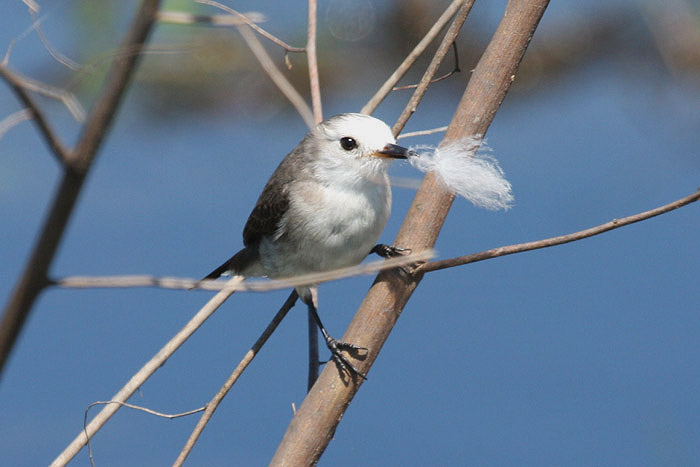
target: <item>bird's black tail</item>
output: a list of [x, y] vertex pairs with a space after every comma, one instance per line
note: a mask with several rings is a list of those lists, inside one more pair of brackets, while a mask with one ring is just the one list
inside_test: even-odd
[[259, 256], [257, 248], [246, 247], [241, 250], [202, 279], [202, 280], [215, 279], [223, 275], [238, 275], [244, 272], [250, 265], [259, 260]]

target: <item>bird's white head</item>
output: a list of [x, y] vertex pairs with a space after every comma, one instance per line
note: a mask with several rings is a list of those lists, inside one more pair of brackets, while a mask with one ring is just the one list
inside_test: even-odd
[[312, 136], [315, 146], [315, 153], [319, 155], [318, 163], [327, 169], [357, 170], [366, 176], [385, 173], [389, 162], [394, 159], [407, 159], [407, 149], [397, 145], [391, 130], [383, 121], [367, 115], [354, 113], [346, 113], [331, 117], [318, 125], [312, 131]]

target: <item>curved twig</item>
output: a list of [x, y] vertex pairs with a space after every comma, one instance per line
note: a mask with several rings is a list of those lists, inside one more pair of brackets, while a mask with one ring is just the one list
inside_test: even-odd
[[144, 407], [118, 401], [97, 401], [88, 405], [84, 412], [83, 425], [83, 429], [87, 438], [88, 438], [87, 444], [90, 462], [93, 467], [96, 465], [94, 459], [91, 440], [87, 435], [87, 421], [89, 410], [93, 407], [100, 405], [117, 404], [122, 407], [126, 407], [132, 409], [145, 412], [149, 414], [164, 418], [171, 419], [180, 418], [204, 411], [207, 407], [206, 406], [196, 409], [180, 413], [172, 414], [166, 414]]

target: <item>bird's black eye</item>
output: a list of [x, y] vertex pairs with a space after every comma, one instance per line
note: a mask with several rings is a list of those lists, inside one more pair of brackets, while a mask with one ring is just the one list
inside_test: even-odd
[[343, 137], [340, 139], [340, 143], [343, 149], [349, 151], [354, 149], [357, 148], [357, 143], [355, 139], [351, 137]]

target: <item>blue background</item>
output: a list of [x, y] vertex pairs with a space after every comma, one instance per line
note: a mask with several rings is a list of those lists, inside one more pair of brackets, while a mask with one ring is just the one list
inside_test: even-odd
[[[663, 216], [579, 242], [428, 274], [414, 294], [321, 460], [321, 465], [697, 465], [700, 460], [700, 316], [698, 205], [693, 205]], [[514, 188], [515, 206], [506, 212], [483, 211], [458, 198], [436, 246], [441, 258], [567, 233], [659, 206], [692, 193], [700, 184], [700, 91], [697, 72], [678, 73], [656, 61], [632, 60], [621, 50], [560, 73], [546, 74], [512, 90], [489, 130], [488, 141]], [[160, 85], [143, 72], [130, 90], [86, 184], [51, 271], [52, 276], [134, 274], [200, 277], [241, 247], [241, 230], [263, 185], [280, 160], [307, 132], [302, 120], [280, 100], [241, 105], [187, 106], [186, 98], [152, 99]], [[0, 464], [46, 465], [79, 433], [87, 404], [110, 397], [210, 298], [211, 292], [143, 289], [91, 290], [47, 290], [40, 296], [0, 381]], [[189, 459], [188, 465], [263, 465], [269, 461], [306, 389], [306, 314], [299, 305], [288, 316], [218, 410]], [[289, 291], [234, 295], [129, 401], [171, 414], [196, 408], [208, 401], [269, 321]], [[56, 186], [60, 171], [30, 122], [9, 130], [0, 142], [0, 295], [5, 302], [28, 256]], [[170, 465], [192, 430], [198, 416], [170, 421], [123, 408], [93, 439], [97, 465]], [[348, 66], [367, 67], [366, 80], [337, 77], [331, 92], [323, 86], [325, 115], [358, 110], [401, 59], [381, 64], [347, 55]], [[341, 336], [373, 278], [360, 277], [321, 286], [321, 314], [330, 333]], [[474, 64], [461, 64], [464, 72], [430, 91], [406, 131], [447, 125]], [[533, 54], [560, 30], [594, 21], [599, 13], [598, 2], [552, 2], [531, 45]], [[24, 73], [60, 85], [70, 74], [47, 55], [32, 32], [16, 44], [9, 65]], [[58, 48], [68, 55], [80, 45], [70, 29], [83, 2], [47, 2], [43, 26]], [[275, 3], [239, 2], [234, 8], [262, 10], [270, 19], [265, 28], [303, 44], [305, 1], [279, 12]], [[0, 15], [0, 49], [31, 25], [22, 2], [13, 2]], [[505, 2], [479, 2], [465, 28], [482, 32], [482, 43], [490, 37]], [[415, 192], [395, 187], [393, 215], [381, 240], [391, 242]], [[41, 101], [66, 141], [73, 141], [76, 128], [60, 105]], [[410, 94], [394, 93], [375, 115], [392, 124]], [[655, 21], [655, 11], [637, 2], [613, 2], [639, 19], [642, 30]], [[126, 2], [106, 38], [117, 44], [133, 2]], [[20, 108], [6, 85], [0, 85], [0, 118]], [[406, 164], [394, 164], [392, 176], [419, 178], [420, 174]], [[375, 15], [391, 14], [392, 3], [376, 2]], [[411, 144], [437, 144], [440, 135], [412, 139]], [[153, 42], [167, 44], [168, 36], [159, 29]], [[250, 75], [266, 80], [251, 61]], [[85, 449], [74, 464], [88, 465]], [[146, 55], [144, 70], [158, 58]], [[345, 47], [362, 47], [367, 38]], [[303, 59], [295, 67], [303, 74]]]

